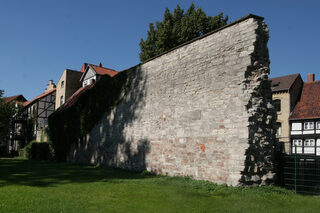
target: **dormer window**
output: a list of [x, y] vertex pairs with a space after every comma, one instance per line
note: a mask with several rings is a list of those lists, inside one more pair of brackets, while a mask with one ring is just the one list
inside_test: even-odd
[[313, 130], [314, 128], [314, 122], [305, 122], [304, 125], [304, 130]]

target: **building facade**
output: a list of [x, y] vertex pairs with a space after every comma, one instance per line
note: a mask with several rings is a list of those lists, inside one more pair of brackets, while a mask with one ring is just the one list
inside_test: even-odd
[[83, 73], [75, 70], [66, 69], [61, 76], [58, 82], [57, 83], [56, 90], [56, 94], [55, 109], [59, 108], [62, 105], [81, 87], [80, 78], [81, 77]]
[[315, 81], [315, 74], [308, 74], [308, 81], [304, 83], [300, 99], [296, 105], [290, 117], [290, 125], [291, 153], [294, 154], [311, 155], [320, 156], [320, 81]]
[[290, 153], [290, 136], [289, 119], [290, 115], [294, 108], [300, 95], [303, 83], [303, 81], [300, 74], [293, 74], [291, 75], [284, 76], [273, 78], [271, 78], [272, 97], [277, 113], [277, 130], [276, 135], [278, 139], [280, 144], [283, 144], [286, 153]]
[[31, 101], [26, 103], [12, 119], [11, 124], [9, 152], [16, 151], [22, 148], [32, 140], [41, 141], [46, 141], [48, 140], [46, 131], [48, 126], [48, 117], [53, 113], [55, 109], [55, 105], [56, 91], [55, 85], [51, 79], [46, 88], [44, 93], [35, 98]]

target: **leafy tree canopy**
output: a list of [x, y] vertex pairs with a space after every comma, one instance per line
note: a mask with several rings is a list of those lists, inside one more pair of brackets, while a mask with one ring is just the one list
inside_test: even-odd
[[205, 34], [211, 31], [226, 25], [228, 20], [228, 16], [224, 17], [222, 12], [214, 17], [206, 15], [204, 11], [200, 8], [196, 9], [193, 3], [186, 12], [177, 5], [172, 14], [168, 8], [166, 8], [162, 22], [151, 23], [150, 22], [146, 40], [141, 39], [140, 43], [140, 47], [141, 51], [139, 56], [141, 61], [143, 62], [153, 57], [171, 49], [183, 43]]
[[0, 90], [0, 144], [2, 143], [6, 143], [9, 139], [9, 124], [10, 118], [14, 115], [15, 111], [15, 107], [14, 103], [5, 103], [5, 99], [3, 97], [4, 90]]

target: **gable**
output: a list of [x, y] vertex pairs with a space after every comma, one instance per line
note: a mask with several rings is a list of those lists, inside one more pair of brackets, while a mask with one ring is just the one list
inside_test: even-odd
[[97, 74], [90, 66], [89, 68], [85, 74], [82, 80], [84, 81], [85, 80], [89, 79], [93, 77]]

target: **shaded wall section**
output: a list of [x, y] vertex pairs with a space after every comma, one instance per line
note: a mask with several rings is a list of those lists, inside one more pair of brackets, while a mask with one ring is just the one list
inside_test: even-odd
[[268, 30], [261, 17], [250, 15], [227, 26], [179, 47], [153, 59], [139, 66], [133, 70], [130, 79], [130, 89], [123, 99], [110, 113], [106, 113], [82, 142], [72, 147], [68, 158], [69, 162], [76, 162], [105, 165], [135, 170], [147, 170], [159, 174], [190, 176], [194, 178], [232, 185], [247, 184], [265, 184], [273, 181], [273, 149], [274, 131], [272, 125], [275, 119], [271, 99], [271, 89], [268, 81], [269, 63], [267, 44], [268, 38]]

